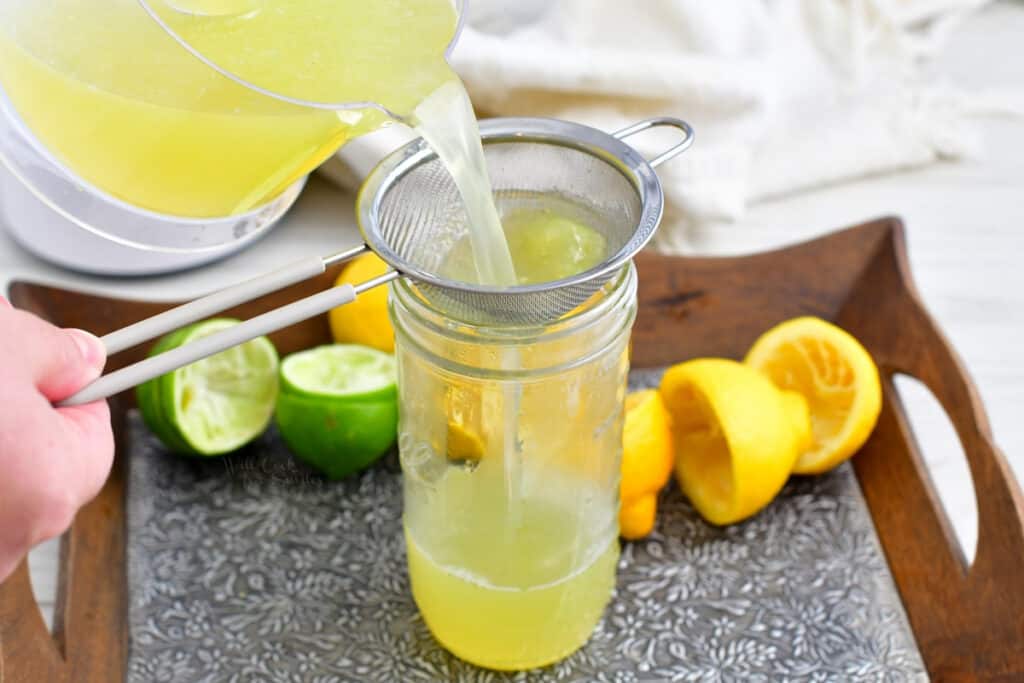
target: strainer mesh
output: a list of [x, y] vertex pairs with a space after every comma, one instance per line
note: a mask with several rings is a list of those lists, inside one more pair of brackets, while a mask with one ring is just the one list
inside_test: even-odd
[[[636, 239], [642, 208], [638, 189], [619, 165], [592, 152], [546, 141], [485, 141], [485, 155], [499, 211], [526, 205], [537, 207], [550, 203], [563, 212], [570, 210], [574, 217], [603, 235], [607, 243], [606, 259], [614, 256]], [[452, 178], [437, 158], [429, 158], [407, 170], [386, 187], [380, 200], [376, 226], [364, 226], [369, 245], [380, 253], [392, 252], [399, 257], [393, 265], [406, 273], [408, 264], [437, 277], [455, 246], [467, 236], [469, 227], [466, 213]], [[416, 280], [415, 286], [425, 298], [452, 318], [474, 323], [506, 322], [517, 325], [544, 324], [556, 319], [583, 303], [615, 275], [615, 270], [595, 276], [582, 276], [547, 285], [487, 291], [465, 283], [446, 281], [442, 284]]]

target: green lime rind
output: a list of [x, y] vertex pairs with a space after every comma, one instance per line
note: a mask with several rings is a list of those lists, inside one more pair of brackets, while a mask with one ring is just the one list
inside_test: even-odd
[[[135, 390], [138, 404], [146, 424], [167, 448], [179, 454], [201, 456], [217, 456], [236, 450], [262, 434], [271, 420], [278, 391], [278, 356], [271, 342], [263, 336], [228, 351], [146, 382]], [[158, 354], [239, 323], [233, 318], [216, 318], [185, 327], [164, 337], [151, 349], [150, 356]], [[203, 391], [187, 391], [200, 385]], [[189, 399], [199, 395], [194, 405]], [[217, 432], [211, 436], [211, 424]], [[261, 363], [250, 363], [254, 357]], [[221, 415], [214, 414], [219, 407]]]
[[346, 344], [320, 347], [288, 356], [281, 364], [281, 390], [278, 397], [275, 419], [282, 438], [296, 457], [332, 479], [339, 479], [363, 470], [389, 451], [397, 440], [398, 404], [394, 357], [378, 350], [358, 345]]
[[366, 468], [390, 450], [396, 441], [398, 416], [397, 395], [391, 400], [380, 398], [370, 401], [356, 401], [325, 404], [317, 399], [282, 391], [279, 397], [275, 417], [282, 438], [296, 457], [310, 465], [331, 479], [339, 479]]

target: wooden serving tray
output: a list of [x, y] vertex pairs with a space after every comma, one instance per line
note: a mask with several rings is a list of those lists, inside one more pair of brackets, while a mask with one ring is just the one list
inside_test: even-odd
[[[854, 460], [855, 470], [927, 669], [934, 680], [1024, 681], [1024, 498], [1003, 455], [995, 448], [982, 406], [959, 360], [922, 305], [910, 277], [901, 222], [888, 217], [787, 249], [737, 258], [681, 258], [645, 253], [638, 256], [640, 311], [633, 334], [633, 367], [657, 367], [702, 355], [740, 357], [760, 332], [783, 319], [807, 313], [835, 321], [859, 338], [873, 355], [883, 375], [884, 407], [875, 433]], [[0, 587], [0, 683], [124, 681], [127, 652], [127, 604], [125, 553], [125, 424], [134, 397], [128, 392], [111, 399], [113, 425], [118, 438], [118, 456], [111, 477], [98, 497], [81, 511], [61, 544], [59, 588], [52, 635], [46, 628], [33, 595], [26, 561]], [[940, 504], [891, 380], [898, 372], [916, 377], [929, 387], [954, 423], [969, 464], [978, 506], [978, 541], [975, 561], [968, 565]], [[111, 299], [17, 281], [10, 288], [11, 303], [65, 327], [81, 327], [101, 335], [162, 310], [169, 305]], [[244, 319], [331, 285], [337, 273], [333, 271], [228, 312]], [[331, 334], [322, 316], [271, 336], [282, 355], [328, 341]], [[145, 347], [128, 350], [110, 358], [111, 370], [142, 358]]]

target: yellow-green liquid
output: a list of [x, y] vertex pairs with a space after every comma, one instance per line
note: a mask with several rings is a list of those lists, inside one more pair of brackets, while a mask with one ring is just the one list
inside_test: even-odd
[[[543, 666], [568, 656], [586, 642], [600, 618], [612, 592], [619, 549], [608, 492], [599, 487], [597, 472], [583, 468], [568, 472], [556, 465], [532, 462], [511, 478], [506, 469], [509, 459], [530, 459], [533, 452], [505, 452], [495, 441], [475, 467], [452, 463], [424, 489], [415, 465], [407, 471], [405, 527], [410, 578], [414, 598], [430, 630], [443, 645], [464, 660], [490, 668], [515, 671]], [[518, 432], [527, 439], [530, 429]]]
[[[417, 605], [433, 635], [450, 651], [466, 661], [490, 668], [504, 670], [523, 670], [551, 664], [573, 653], [587, 641], [600, 618], [611, 594], [619, 552], [618, 540], [614, 541], [586, 567], [574, 573], [565, 573], [549, 583], [496, 585], [465, 570], [466, 561], [486, 550], [509, 565], [507, 570], [519, 579], [528, 578], [539, 549], [525, 538], [500, 545], [477, 539], [458, 549], [465, 557], [452, 557], [452, 565], [442, 565], [425, 553], [407, 531], [406, 540], [410, 578]], [[537, 524], [557, 524], [558, 517], [536, 519]], [[537, 529], [542, 536], [544, 526]]]
[[[596, 216], [582, 216], [579, 208], [564, 200], [552, 197], [541, 200], [535, 199], [524, 206], [518, 201], [507, 204], [499, 199], [500, 220], [515, 272], [515, 284], [525, 285], [555, 281], [587, 270], [601, 263], [617, 245], [609, 245], [604, 235], [592, 226], [600, 219]], [[474, 250], [468, 237], [457, 243], [446, 259], [441, 273], [447, 278], [462, 281], [474, 281]]]
[[[218, 217], [245, 212], [266, 203], [351, 138], [380, 126], [387, 118], [376, 109], [346, 110], [315, 109], [281, 102], [230, 81], [186, 51], [145, 13], [137, 0], [13, 0], [0, 6], [0, 82], [24, 123], [51, 153], [90, 184], [128, 203], [165, 214], [188, 217]], [[208, 8], [214, 16], [186, 14], [155, 0], [151, 4], [178, 34], [223, 68], [262, 87], [287, 96], [325, 102], [377, 101], [400, 115], [409, 115], [423, 98], [455, 77], [442, 57], [456, 29], [456, 16], [450, 0], [198, 0], [174, 0], [186, 9]], [[231, 15], [232, 6], [252, 9]]]

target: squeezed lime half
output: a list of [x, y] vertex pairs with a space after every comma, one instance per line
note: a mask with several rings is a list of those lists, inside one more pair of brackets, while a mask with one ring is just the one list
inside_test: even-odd
[[[214, 456], [237, 450], [264, 432], [272, 417], [278, 393], [278, 353], [267, 337], [259, 337], [144, 383], [136, 389], [138, 405], [146, 423], [169, 449], [184, 454]], [[156, 355], [238, 324], [237, 319], [217, 318], [194, 324], [166, 336], [153, 347], [150, 355]]]

